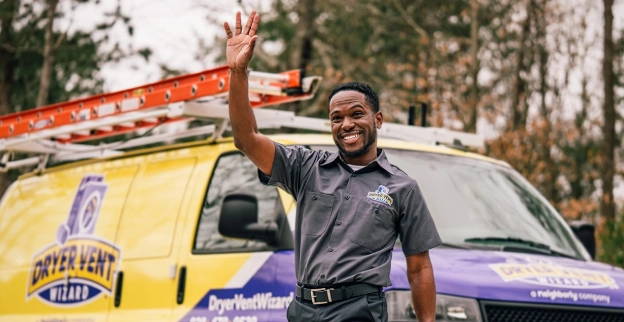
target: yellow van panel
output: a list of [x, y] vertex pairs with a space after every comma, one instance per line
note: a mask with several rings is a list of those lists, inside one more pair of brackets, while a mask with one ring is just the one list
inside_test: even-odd
[[[85, 172], [79, 171], [73, 171], [69, 173], [60, 172], [32, 178], [18, 183], [14, 189], [12, 196], [8, 199], [3, 210], [3, 226], [0, 232], [3, 241], [0, 245], [0, 268], [9, 267], [27, 267], [35, 254], [44, 247], [55, 242], [58, 228], [68, 216], [77, 187]], [[95, 230], [95, 235], [111, 241], [115, 239], [115, 235], [120, 212], [126, 197], [127, 190], [137, 169], [134, 165], [129, 167], [117, 168], [106, 171], [105, 180], [111, 189], [106, 192]]]
[[117, 243], [124, 251], [124, 260], [168, 256], [171, 252], [173, 237], [179, 210], [190, 176], [196, 162], [196, 158], [184, 158], [148, 163], [137, 176], [129, 194], [128, 201], [120, 222]]
[[179, 267], [176, 263], [180, 249], [179, 241], [182, 237], [183, 218], [194, 180], [207, 181], [208, 173], [201, 167], [197, 167], [197, 157], [190, 156], [189, 148], [141, 157], [142, 166], [128, 195], [128, 201], [121, 217], [116, 243], [125, 251], [120, 270], [124, 274], [120, 302], [116, 306], [111, 302], [108, 321], [170, 321], [171, 310], [176, 303], [177, 289], [179, 275]]
[[[17, 181], [2, 208], [3, 216], [0, 231], [0, 284], [2, 288], [0, 295], [0, 321], [38, 321], [44, 318], [88, 318], [93, 321], [105, 321], [109, 302], [114, 286], [114, 274], [119, 262], [121, 250], [113, 244], [121, 211], [125, 201], [128, 189], [138, 168], [128, 163], [117, 161], [71, 169], [67, 171], [56, 172]], [[88, 184], [82, 185], [86, 178], [99, 178]]]

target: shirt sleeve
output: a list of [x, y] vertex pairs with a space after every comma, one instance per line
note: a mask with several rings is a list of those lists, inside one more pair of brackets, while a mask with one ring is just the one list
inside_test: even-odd
[[399, 232], [403, 251], [406, 256], [413, 255], [430, 249], [438, 246], [442, 244], [441, 239], [436, 229], [435, 224], [420, 190], [415, 182], [412, 188], [402, 206], [401, 210], [399, 226]]
[[318, 151], [314, 151], [301, 146], [285, 146], [275, 142], [275, 155], [272, 168], [272, 174], [268, 176], [258, 169], [258, 174], [260, 182], [266, 185], [278, 186], [293, 196], [296, 201], [301, 185], [302, 181], [319, 159], [320, 155]]

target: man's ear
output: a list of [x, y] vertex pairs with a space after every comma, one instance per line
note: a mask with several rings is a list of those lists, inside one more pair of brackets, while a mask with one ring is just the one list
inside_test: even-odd
[[377, 112], [374, 117], [375, 119], [375, 124], [378, 129], [380, 129], [382, 125], [383, 121], [383, 116], [381, 111], [379, 112]]

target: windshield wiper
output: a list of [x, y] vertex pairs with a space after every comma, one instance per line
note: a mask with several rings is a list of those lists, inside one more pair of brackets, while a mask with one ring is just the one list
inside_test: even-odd
[[[571, 255], [557, 251], [551, 249], [551, 247], [545, 244], [529, 240], [519, 238], [509, 237], [478, 237], [474, 238], [468, 238], [464, 240], [464, 242], [471, 243], [496, 242], [509, 243], [513, 243], [525, 245], [532, 247], [536, 253], [570, 258], [579, 259], [575, 256]], [[506, 250], [506, 246], [502, 246], [502, 251]]]
[[529, 240], [519, 238], [509, 237], [478, 237], [476, 238], [468, 238], [463, 241], [466, 242], [511, 242], [523, 244], [542, 249], [550, 250], [550, 246], [540, 243]]

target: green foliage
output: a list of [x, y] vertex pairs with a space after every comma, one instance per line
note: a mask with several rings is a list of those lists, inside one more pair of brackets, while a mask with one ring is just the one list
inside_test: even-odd
[[[61, 102], [83, 95], [100, 93], [103, 89], [103, 79], [97, 74], [103, 62], [99, 55], [97, 45], [88, 33], [82, 32], [76, 32], [66, 38], [57, 49], [55, 57], [55, 62], [51, 78], [48, 102]], [[42, 29], [31, 30], [23, 29], [15, 35], [18, 40], [17, 47], [21, 49], [17, 53], [17, 63], [11, 96], [12, 106], [18, 111], [36, 107], [37, 91], [40, 79], [39, 74], [43, 61], [43, 54], [39, 46], [31, 47], [28, 43], [43, 43], [44, 33]], [[57, 38], [60, 36], [57, 32], [53, 37]], [[20, 34], [28, 32], [28, 36]]]
[[[138, 54], [148, 61], [152, 53], [150, 48], [140, 48], [136, 50], [125, 48], [109, 37], [110, 30], [121, 24], [131, 37], [133, 30], [129, 17], [122, 12], [121, 4], [120, 3], [111, 11], [102, 13], [101, 17], [94, 19], [91, 29], [78, 30], [70, 32], [53, 27], [52, 43], [53, 48], [53, 62], [47, 99], [48, 105], [78, 97], [102, 92], [104, 82], [98, 71], [106, 62], [117, 62], [134, 54]], [[45, 26], [47, 22], [47, 2], [43, 3], [43, 10], [28, 0], [15, 0], [20, 9], [14, 12], [7, 6], [0, 6], [0, 18], [5, 19], [12, 14], [12, 28], [2, 31], [11, 34], [4, 39], [11, 41], [1, 45], [12, 54], [14, 71], [12, 79], [7, 80], [10, 86], [10, 111], [19, 111], [36, 107], [36, 103], [40, 80], [40, 75], [44, 60]], [[85, 0], [71, 1], [71, 12], [56, 12], [54, 26], [58, 26], [59, 19], [72, 20], [76, 7], [84, 5], [93, 5], [93, 1]], [[99, 5], [97, 0], [94, 5]]]
[[[598, 260], [604, 262], [612, 264], [620, 267], [624, 267], [624, 220], [617, 220], [604, 223], [604, 228], [599, 235], [601, 250], [598, 254]], [[622, 218], [624, 214], [620, 213], [619, 217]]]
[[[469, 20], [464, 19], [469, 6], [468, 2], [457, 0], [451, 1], [365, 0], [354, 2], [332, 0], [314, 1], [314, 14], [308, 18], [301, 15], [305, 1], [282, 1], [276, 0], [268, 18], [263, 16], [259, 37], [263, 42], [280, 44], [283, 50], [273, 57], [277, 63], [258, 54], [252, 62], [252, 67], [265, 70], [281, 70], [300, 67], [296, 52], [303, 49], [299, 32], [304, 27], [300, 19], [312, 19], [313, 30], [309, 34], [311, 38], [311, 58], [306, 67], [306, 73], [324, 76], [324, 82], [315, 100], [297, 111], [303, 115], [326, 115], [326, 99], [330, 90], [339, 83], [355, 80], [367, 82], [380, 93], [383, 109], [387, 119], [406, 118], [408, 106], [417, 101], [429, 101], [431, 92], [441, 95], [451, 89], [437, 86], [442, 84], [428, 84], [429, 70], [459, 62], [466, 53], [464, 43], [470, 32]], [[461, 70], [454, 68], [438, 75], [454, 82], [461, 82], [464, 77]], [[454, 46], [458, 50], [448, 50]]]
[[[4, 113], [16, 112], [37, 107], [37, 99], [40, 88], [42, 68], [44, 64], [45, 29], [49, 22], [47, 12], [48, 8], [56, 8], [50, 44], [52, 49], [47, 61], [52, 62], [45, 105], [69, 100], [79, 97], [103, 92], [104, 81], [98, 70], [107, 62], [116, 62], [136, 53], [148, 60], [151, 54], [150, 48], [142, 48], [135, 51], [130, 48], [124, 48], [109, 37], [110, 30], [115, 27], [124, 26], [130, 36], [134, 32], [129, 18], [121, 11], [121, 1], [111, 12], [101, 12], [101, 17], [92, 19], [92, 27], [76, 31], [60, 30], [58, 21], [62, 19], [66, 22], [71, 22], [76, 8], [83, 5], [99, 5], [100, 1], [84, 0], [61, 0], [60, 3], [71, 6], [71, 10], [60, 11], [68, 6], [49, 5], [55, 1], [8, 0], [0, 2], [0, 110]], [[0, 174], [0, 196], [6, 188], [22, 171], [29, 171], [25, 168]]]

